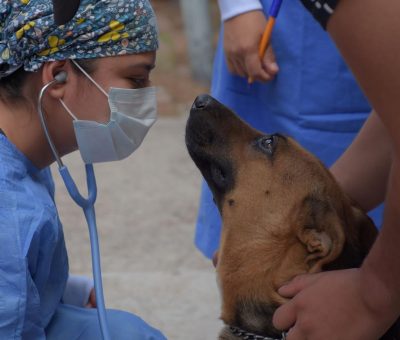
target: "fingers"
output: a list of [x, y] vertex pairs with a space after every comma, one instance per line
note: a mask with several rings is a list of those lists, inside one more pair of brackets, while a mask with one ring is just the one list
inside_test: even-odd
[[223, 37], [225, 54], [229, 71], [233, 74], [252, 79], [264, 82], [269, 81], [275, 76], [278, 70], [272, 50], [270, 49], [266, 56], [265, 61], [260, 59], [258, 50], [261, 38], [266, 26], [267, 21], [263, 12], [259, 10], [247, 12], [229, 19], [224, 22], [224, 33]]
[[227, 55], [227, 65], [230, 72], [234, 74], [238, 75], [242, 77], [250, 78], [257, 81], [266, 82], [271, 81], [276, 75], [279, 71], [279, 67], [276, 62], [274, 53], [272, 48], [269, 48], [266, 53], [265, 58], [261, 61], [259, 58], [257, 51], [248, 52], [237, 55], [232, 55], [234, 54]]
[[300, 328], [295, 326], [297, 319], [297, 313], [300, 306], [299, 301], [296, 296], [298, 294], [307, 287], [311, 285], [320, 278], [323, 273], [318, 274], [311, 274], [300, 275], [296, 277], [289, 283], [281, 287], [278, 291], [281, 296], [292, 299], [278, 308], [273, 315], [273, 324], [276, 329], [284, 331], [289, 329], [286, 339], [289, 340], [297, 340], [306, 339], [301, 332]]
[[257, 53], [253, 53], [251, 54], [247, 54], [244, 61], [245, 63], [246, 74], [249, 78], [263, 82], [270, 81], [272, 78], [263, 68], [260, 60]]
[[293, 327], [292, 329], [291, 327], [286, 335], [286, 340], [302, 340], [306, 339], [306, 336], [300, 331], [298, 327]]
[[276, 61], [275, 54], [272, 47], [269, 47], [266, 52], [262, 61], [262, 66], [264, 69], [270, 76], [273, 79], [275, 75], [279, 72], [279, 67]]
[[230, 72], [230, 73], [238, 75], [242, 77], [246, 77], [246, 71], [240, 58], [236, 58], [232, 56], [227, 56], [227, 63], [228, 69]]
[[260, 60], [257, 49], [253, 46], [245, 46], [237, 50], [229, 50], [225, 48], [227, 66], [230, 73], [246, 78], [250, 78], [254, 81], [266, 82], [272, 80], [278, 72], [279, 68], [275, 60], [275, 56], [272, 48], [268, 48], [263, 60]]
[[278, 293], [282, 296], [287, 298], [291, 298], [298, 294], [301, 290], [315, 282], [320, 276], [320, 274], [313, 274], [311, 275], [300, 275], [296, 277], [290, 282], [286, 284], [279, 288]]
[[284, 331], [289, 329], [295, 324], [296, 320], [296, 312], [294, 304], [292, 302], [288, 302], [280, 307], [276, 310], [273, 316], [273, 324], [276, 329]]

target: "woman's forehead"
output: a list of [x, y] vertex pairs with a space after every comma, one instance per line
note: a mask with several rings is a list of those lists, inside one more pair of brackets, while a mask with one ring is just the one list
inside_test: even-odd
[[156, 52], [145, 52], [147, 53], [134, 54], [121, 56], [117, 56], [101, 58], [97, 59], [98, 66], [102, 66], [108, 68], [126, 68], [139, 69], [143, 69], [147, 71], [151, 71], [155, 66], [156, 56]]

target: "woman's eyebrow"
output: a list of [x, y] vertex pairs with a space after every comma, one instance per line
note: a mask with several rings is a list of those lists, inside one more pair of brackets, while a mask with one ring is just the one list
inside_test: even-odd
[[150, 71], [155, 68], [156, 65], [153, 63], [142, 62], [142, 63], [133, 64], [129, 67], [134, 69], [141, 68], [147, 70], [145, 71]]

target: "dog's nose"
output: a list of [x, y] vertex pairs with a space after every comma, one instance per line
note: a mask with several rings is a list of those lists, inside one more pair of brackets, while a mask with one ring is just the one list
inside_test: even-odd
[[210, 96], [206, 94], [201, 94], [203, 95], [199, 95], [195, 100], [192, 107], [196, 109], [204, 109], [209, 103], [211, 98]]

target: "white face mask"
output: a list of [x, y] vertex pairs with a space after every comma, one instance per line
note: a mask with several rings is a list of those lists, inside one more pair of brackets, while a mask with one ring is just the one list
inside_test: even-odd
[[73, 119], [74, 129], [79, 149], [83, 160], [86, 164], [113, 161], [124, 159], [130, 155], [139, 147], [151, 126], [153, 125], [157, 118], [156, 88], [150, 87], [136, 89], [110, 88], [109, 94], [95, 82], [93, 78], [73, 60], [72, 61], [99, 90], [107, 96], [111, 113], [109, 123], [99, 123], [94, 121], [82, 120], [77, 119], [76, 117], [60, 98], [60, 102]]

